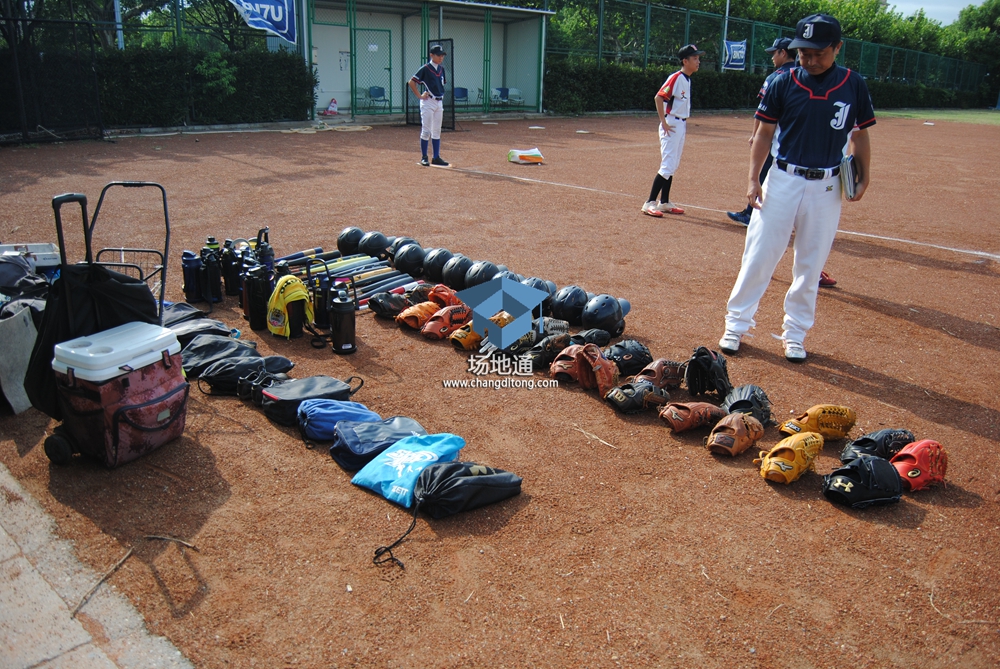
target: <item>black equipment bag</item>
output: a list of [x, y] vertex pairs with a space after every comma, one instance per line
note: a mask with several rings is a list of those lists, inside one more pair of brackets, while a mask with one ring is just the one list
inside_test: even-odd
[[231, 336], [231, 330], [226, 324], [219, 320], [208, 318], [197, 318], [180, 322], [169, 326], [165, 326], [174, 332], [182, 348], [187, 346], [196, 336], [205, 334], [229, 337]]
[[172, 328], [180, 323], [192, 320], [204, 318], [207, 314], [196, 307], [185, 302], [178, 302], [174, 303], [164, 303], [162, 311], [162, 327]]
[[261, 358], [243, 358], [225, 359], [214, 362], [203, 370], [198, 379], [199, 388], [204, 392], [203, 383], [210, 387], [207, 394], [218, 395], [237, 395], [237, 387], [240, 379], [247, 376], [252, 372], [264, 371], [271, 374], [286, 373], [294, 367], [294, 362], [282, 356], [268, 356]]
[[378, 422], [340, 420], [334, 428], [334, 441], [330, 448], [330, 456], [346, 471], [356, 471], [361, 469], [382, 452], [401, 439], [415, 435], [427, 435], [426, 430], [415, 420], [402, 416], [395, 416]]
[[188, 379], [198, 378], [204, 370], [217, 361], [236, 358], [253, 358], [258, 359], [263, 357], [252, 344], [221, 335], [198, 335], [186, 346], [181, 351], [183, 368]]
[[[296, 426], [298, 422], [297, 410], [300, 403], [308, 399], [320, 399], [347, 400], [363, 386], [363, 380], [359, 377], [350, 377], [344, 381], [329, 376], [319, 375], [285, 382], [263, 390], [263, 399], [262, 408], [265, 415], [276, 423], [286, 426]], [[353, 388], [349, 385], [352, 380], [358, 380], [358, 386]]]

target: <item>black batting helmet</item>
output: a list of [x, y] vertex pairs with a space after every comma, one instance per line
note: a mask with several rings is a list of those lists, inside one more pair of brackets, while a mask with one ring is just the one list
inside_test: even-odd
[[625, 325], [622, 307], [619, 301], [611, 295], [603, 294], [594, 297], [586, 302], [582, 312], [581, 321], [584, 328], [595, 328], [607, 331], [614, 337], [620, 336], [624, 330]]
[[363, 230], [357, 227], [347, 227], [342, 230], [337, 239], [337, 246], [342, 256], [348, 256], [358, 253], [358, 245], [364, 234]]
[[495, 275], [499, 273], [499, 270], [495, 264], [489, 261], [475, 261], [466, 273], [465, 282], [466, 287], [472, 287], [486, 282], [492, 279]]
[[473, 264], [473, 260], [461, 254], [457, 254], [447, 261], [442, 271], [442, 279], [444, 284], [455, 290], [461, 290], [465, 288], [466, 275]]
[[410, 243], [399, 247], [394, 256], [393, 263], [395, 268], [416, 278], [420, 276], [424, 273], [423, 263], [425, 258], [425, 252], [417, 243]]
[[551, 301], [552, 316], [558, 319], [567, 321], [572, 325], [580, 325], [583, 311], [588, 299], [587, 293], [579, 286], [571, 285], [563, 288], [556, 292]]
[[423, 262], [423, 271], [425, 276], [430, 280], [436, 283], [442, 282], [442, 274], [443, 268], [448, 261], [452, 259], [453, 255], [450, 251], [444, 248], [435, 248], [426, 252]]
[[358, 252], [383, 260], [388, 258], [388, 253], [389, 241], [383, 233], [374, 231], [363, 234], [358, 244]]

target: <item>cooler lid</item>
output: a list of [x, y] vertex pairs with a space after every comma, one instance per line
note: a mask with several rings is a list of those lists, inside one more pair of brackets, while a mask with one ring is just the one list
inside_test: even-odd
[[181, 349], [173, 330], [152, 324], [136, 322], [123, 325], [91, 335], [78, 338], [55, 345], [53, 365], [58, 362], [64, 367], [71, 367], [78, 370], [106, 370], [127, 367], [137, 368], [134, 362], [141, 358], [147, 358], [150, 353], [156, 354], [167, 349], [172, 355]]

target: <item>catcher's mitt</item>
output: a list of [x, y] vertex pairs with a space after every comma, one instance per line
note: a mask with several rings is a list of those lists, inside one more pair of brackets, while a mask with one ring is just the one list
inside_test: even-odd
[[712, 430], [707, 440], [706, 445], [710, 452], [735, 456], [741, 453], [756, 443], [764, 435], [764, 428], [760, 421], [752, 415], [737, 412], [728, 414], [719, 421]]
[[468, 324], [473, 316], [472, 310], [462, 304], [441, 308], [427, 321], [421, 329], [421, 334], [429, 339], [440, 340], [446, 338], [462, 326]]
[[827, 439], [837, 440], [846, 437], [856, 420], [855, 412], [848, 407], [826, 404], [812, 406], [804, 415], [786, 421], [780, 426], [779, 431], [785, 434], [792, 435], [808, 432], [817, 432]]
[[860, 437], [848, 443], [841, 452], [840, 459], [845, 464], [864, 455], [874, 455], [888, 460], [895, 455], [906, 445], [916, 441], [915, 436], [909, 430], [901, 429], [883, 429]]
[[699, 395], [704, 393], [715, 392], [721, 397], [725, 397], [732, 389], [728, 374], [725, 357], [721, 354], [704, 347], [700, 347], [695, 349], [687, 364], [685, 379], [690, 394]]
[[607, 359], [596, 344], [586, 344], [577, 351], [577, 362], [578, 382], [583, 389], [597, 388], [602, 398], [619, 383], [619, 370], [615, 363]]
[[419, 331], [426, 323], [441, 307], [437, 302], [428, 301], [409, 307], [401, 312], [395, 319], [396, 323], [402, 326], [404, 325]]
[[534, 370], [543, 370], [549, 367], [557, 355], [564, 349], [570, 345], [571, 339], [569, 335], [564, 333], [548, 336], [537, 343], [528, 350], [527, 355], [532, 359], [532, 365]]
[[604, 350], [604, 356], [616, 364], [621, 375], [626, 376], [634, 375], [654, 361], [648, 348], [643, 344], [633, 339], [626, 339], [618, 342]]
[[389, 319], [393, 319], [397, 316], [404, 310], [412, 305], [405, 295], [396, 294], [388, 292], [382, 292], [374, 295], [369, 299], [368, 304], [369, 308], [377, 317]]
[[727, 415], [725, 411], [715, 405], [704, 402], [695, 402], [693, 403], [668, 403], [659, 410], [659, 417], [666, 422], [675, 433], [681, 432], [692, 429], [714, 425]]
[[[449, 339], [456, 348], [464, 350], [478, 350], [484, 337], [472, 330], [472, 324], [468, 323], [457, 330], [449, 336]], [[501, 311], [488, 319], [501, 327], [513, 322], [514, 318], [507, 311]]]
[[771, 411], [771, 404], [765, 392], [759, 386], [750, 384], [737, 387], [728, 393], [723, 400], [721, 406], [729, 413], [735, 413], [750, 414], [765, 426], [772, 422]]
[[582, 331], [572, 336], [571, 344], [576, 344], [583, 345], [588, 343], [592, 343], [597, 345], [603, 347], [609, 344], [611, 339], [611, 334], [604, 330], [595, 328]]
[[929, 439], [924, 439], [907, 445], [897, 454], [890, 461], [902, 479], [904, 488], [910, 491], [915, 491], [923, 489], [934, 483], [943, 482], [947, 470], [948, 458], [947, 452], [940, 443]]
[[777, 443], [769, 452], [760, 451], [759, 457], [752, 462], [760, 465], [760, 475], [764, 478], [771, 481], [788, 484], [796, 480], [807, 470], [815, 470], [814, 460], [823, 447], [824, 439], [821, 434], [813, 432], [804, 432], [786, 438]]
[[648, 364], [638, 373], [633, 377], [629, 377], [628, 382], [649, 382], [658, 388], [669, 389], [678, 388], [683, 381], [684, 375], [684, 363], [669, 360], [661, 358]]
[[444, 284], [436, 284], [427, 294], [427, 300], [437, 303], [439, 307], [443, 307], [462, 304], [461, 300], [457, 296], [456, 291]]
[[900, 477], [895, 468], [884, 458], [871, 455], [862, 455], [824, 477], [822, 488], [824, 496], [832, 502], [860, 509], [868, 506], [898, 502], [901, 498], [902, 484]]
[[669, 399], [667, 392], [647, 381], [640, 381], [633, 383], [628, 383], [611, 389], [603, 398], [610, 403], [619, 411], [626, 414], [637, 413], [644, 410], [659, 407], [667, 403]]

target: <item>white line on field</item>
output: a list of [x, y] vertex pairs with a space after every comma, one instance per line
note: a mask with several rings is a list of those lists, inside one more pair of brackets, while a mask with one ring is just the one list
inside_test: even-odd
[[[633, 194], [610, 191], [582, 186], [542, 180], [491, 172], [455, 167], [452, 171], [489, 176], [493, 176], [542, 185], [548, 185], [630, 198], [637, 198]], [[996, 254], [980, 251], [954, 248], [930, 243], [845, 230], [838, 230], [838, 234], [851, 235], [901, 243], [987, 258], [1000, 261], [1000, 254]], [[726, 214], [726, 210], [703, 207], [678, 202], [682, 207]]]

